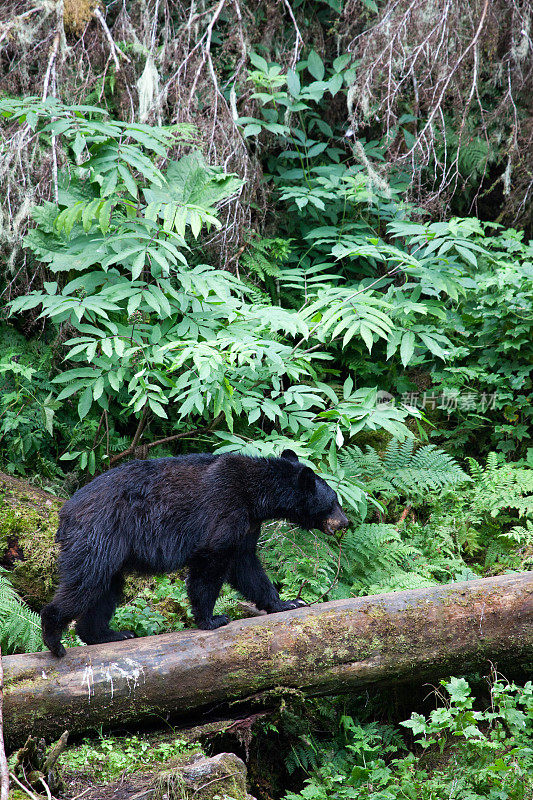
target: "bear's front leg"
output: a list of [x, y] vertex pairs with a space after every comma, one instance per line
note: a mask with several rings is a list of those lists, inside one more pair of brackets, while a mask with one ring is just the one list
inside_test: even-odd
[[272, 613], [290, 610], [307, 604], [299, 599], [282, 601], [277, 590], [267, 576], [255, 551], [247, 550], [240, 550], [234, 558], [229, 578], [230, 585], [238, 591], [248, 600], [252, 602], [260, 609]]
[[228, 570], [228, 562], [217, 553], [210, 556], [197, 557], [190, 562], [187, 579], [187, 590], [195, 622], [198, 628], [206, 630], [214, 630], [229, 623], [229, 617], [225, 615], [219, 615], [213, 616], [214, 605], [219, 595]]

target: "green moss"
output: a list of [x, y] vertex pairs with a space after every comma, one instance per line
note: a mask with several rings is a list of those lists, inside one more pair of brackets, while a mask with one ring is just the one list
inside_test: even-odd
[[246, 629], [242, 635], [239, 642], [235, 644], [234, 649], [237, 654], [243, 657], [249, 657], [255, 660], [258, 650], [268, 649], [272, 643], [274, 632], [268, 628], [258, 627]]
[[40, 608], [49, 598], [53, 591], [56, 579], [56, 563], [58, 550], [55, 539], [58, 523], [58, 513], [62, 500], [34, 488], [22, 481], [0, 474], [0, 562], [10, 569], [10, 578], [16, 590], [34, 608]]
[[60, 675], [59, 671], [55, 669], [46, 668], [45, 672], [46, 677], [39, 673], [36, 674], [35, 669], [31, 668], [27, 674], [21, 672], [14, 676], [4, 675], [4, 691], [7, 694], [16, 687], [18, 691], [28, 691], [29, 694], [32, 689], [37, 689], [42, 687], [43, 681], [48, 681], [54, 679], [59, 679]]
[[215, 800], [222, 797], [229, 797], [233, 800], [245, 800], [248, 796], [246, 782], [246, 768], [243, 762], [233, 753], [221, 753], [214, 757], [198, 759], [191, 763], [160, 775], [154, 798], [169, 798], [169, 800]]

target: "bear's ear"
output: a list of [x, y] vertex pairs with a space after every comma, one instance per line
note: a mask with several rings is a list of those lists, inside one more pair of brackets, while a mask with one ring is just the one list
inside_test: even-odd
[[281, 458], [287, 459], [293, 461], [298, 462], [298, 457], [294, 451], [290, 449], [285, 449], [281, 454]]
[[310, 492], [314, 490], [316, 482], [316, 477], [314, 471], [308, 467], [306, 465], [299, 474], [298, 479], [298, 485], [301, 490], [308, 492]]

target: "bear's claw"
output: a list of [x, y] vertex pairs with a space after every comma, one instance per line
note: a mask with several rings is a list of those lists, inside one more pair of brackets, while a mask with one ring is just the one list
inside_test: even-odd
[[285, 601], [281, 601], [275, 606], [270, 613], [280, 612], [288, 610], [292, 610], [307, 605], [307, 603], [301, 599], [296, 599]]
[[205, 630], [214, 630], [220, 627], [227, 625], [230, 621], [228, 615], [215, 615], [210, 619], [197, 623], [198, 628]]

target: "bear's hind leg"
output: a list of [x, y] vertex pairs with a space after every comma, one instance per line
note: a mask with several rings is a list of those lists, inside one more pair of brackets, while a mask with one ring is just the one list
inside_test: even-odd
[[122, 597], [123, 583], [123, 576], [115, 576], [111, 581], [110, 589], [101, 594], [98, 600], [92, 603], [77, 620], [76, 631], [81, 640], [87, 644], [97, 644], [134, 638], [135, 634], [131, 631], [117, 631], [110, 628], [109, 623], [116, 607], [120, 602]]
[[213, 609], [220, 592], [228, 570], [227, 562], [219, 553], [214, 556], [194, 559], [189, 565], [187, 580], [187, 590], [197, 628], [208, 630], [214, 630], [229, 623], [229, 618], [225, 615], [219, 615], [213, 616]]
[[71, 592], [66, 586], [60, 586], [51, 602], [44, 607], [41, 612], [42, 637], [45, 644], [55, 657], [63, 657], [67, 651], [61, 643], [62, 634], [67, 625], [76, 617], [79, 612], [79, 603], [78, 598], [75, 592]]

